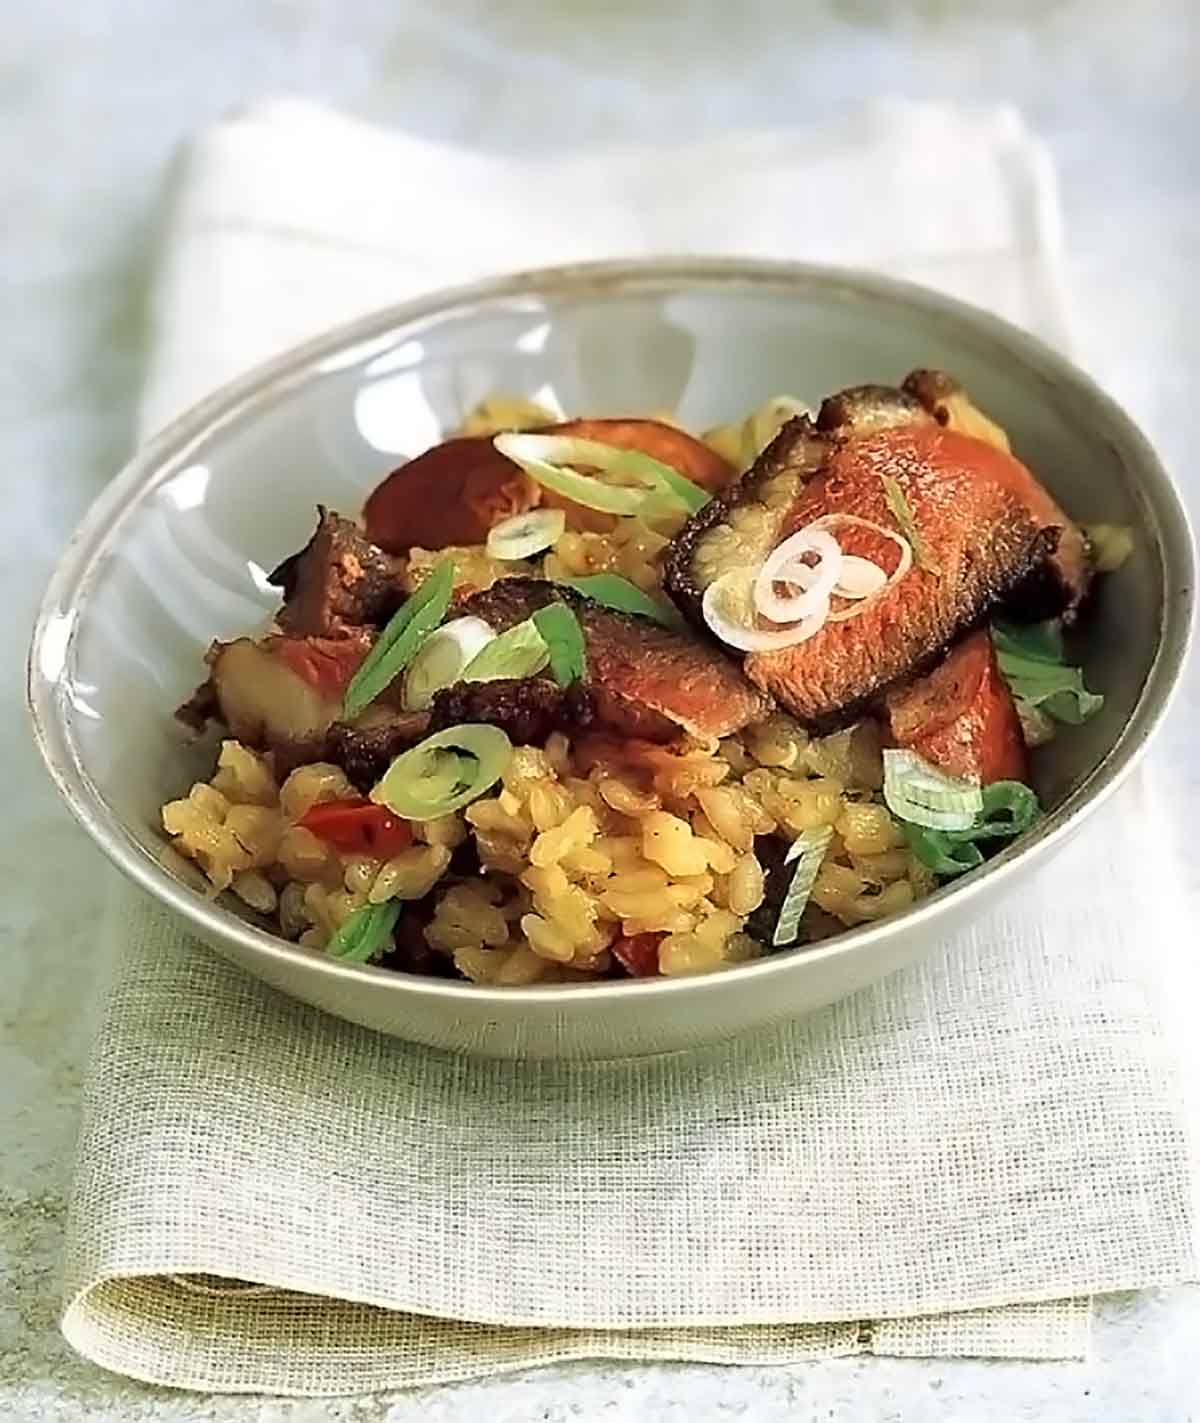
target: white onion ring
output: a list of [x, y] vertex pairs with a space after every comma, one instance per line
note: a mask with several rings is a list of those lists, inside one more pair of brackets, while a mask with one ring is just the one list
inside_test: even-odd
[[897, 566], [878, 590], [856, 601], [849, 607], [828, 614], [828, 622], [835, 623], [859, 616], [886, 595], [892, 586], [907, 574], [913, 564], [913, 550], [908, 540], [893, 530], [859, 516], [846, 513], [830, 513], [817, 519], [807, 528], [834, 531], [839, 528], [854, 527], [866, 529], [890, 539], [900, 547], [900, 556]]
[[743, 597], [753, 589], [746, 587], [746, 580], [754, 575], [743, 570], [733, 570], [714, 581], [705, 591], [702, 603], [703, 615], [708, 626], [722, 642], [738, 650], [746, 652], [777, 650], [796, 645], [812, 637], [825, 623], [829, 609], [828, 598], [824, 600], [817, 610], [789, 627], [772, 630], [755, 628], [729, 615], [721, 605], [738, 581], [742, 582]]
[[[754, 583], [754, 603], [756, 610], [774, 622], [781, 623], [807, 619], [826, 606], [840, 574], [843, 555], [837, 540], [827, 531], [809, 525], [790, 536], [774, 549], [761, 566]], [[801, 591], [788, 597], [775, 593], [774, 584], [783, 580], [783, 569], [798, 564], [809, 569], [809, 577], [799, 584]], [[803, 555], [817, 554], [819, 561], [815, 566], [803, 564]]]
[[879, 565], [871, 560], [855, 555], [844, 555], [839, 579], [833, 590], [833, 595], [852, 600], [864, 599], [882, 591], [888, 580], [888, 575]]

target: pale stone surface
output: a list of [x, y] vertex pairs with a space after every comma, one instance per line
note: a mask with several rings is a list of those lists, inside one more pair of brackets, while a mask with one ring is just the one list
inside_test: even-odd
[[[53, 799], [20, 720], [20, 659], [38, 597], [58, 549], [128, 447], [157, 196], [177, 140], [233, 103], [266, 92], [301, 91], [425, 134], [510, 150], [798, 124], [868, 92], [1017, 102], [1052, 143], [1062, 180], [1078, 357], [1138, 416], [1199, 505], [1195, 450], [1200, 349], [1198, 20], [1193, 0], [1152, 0], [1142, 5], [996, 0], [984, 22], [945, 0], [828, 0], [816, 5], [720, 0], [568, 0], [490, 5], [487, 0], [213, 0], [169, 7], [144, 0], [47, 1], [6, 11], [0, 63], [0, 167], [5, 195], [3, 276], [0, 280], [0, 450], [8, 494], [0, 688], [7, 813], [0, 822], [0, 937], [5, 942], [0, 1049], [0, 1419], [367, 1420], [779, 1419], [1188, 1419], [1200, 1408], [1194, 1361], [1200, 1298], [1192, 1289], [1105, 1302], [1099, 1309], [1094, 1363], [1087, 1366], [845, 1360], [793, 1370], [575, 1366], [396, 1398], [320, 1403], [201, 1399], [108, 1378], [69, 1354], [54, 1328], [57, 1262], [82, 1068], [107, 967], [95, 933], [110, 873]], [[1194, 672], [1155, 760], [1184, 824], [1200, 788], [1200, 758], [1194, 739], [1200, 689]]]

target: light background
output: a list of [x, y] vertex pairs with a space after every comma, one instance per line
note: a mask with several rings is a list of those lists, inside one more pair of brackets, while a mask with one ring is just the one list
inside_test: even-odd
[[[109, 871], [52, 798], [20, 714], [23, 645], [52, 562], [87, 504], [126, 455], [142, 360], [142, 329], [161, 184], [174, 149], [187, 133], [248, 96], [290, 91], [327, 99], [419, 134], [512, 151], [800, 125], [867, 94], [1017, 102], [1052, 146], [1062, 183], [1076, 357], [1141, 420], [1198, 509], [1200, 412], [1200, 8], [1195, 1], [1007, 0], [979, 6], [945, 0], [782, 0], [429, 0], [38, 0], [0, 0], [0, 479], [6, 492], [0, 572], [0, 748], [6, 794], [0, 834], [0, 1419], [143, 1419], [380, 1420], [756, 1419], [1051, 1420], [1186, 1420], [1200, 1410], [1200, 1294], [1192, 1290], [1105, 1302], [1101, 1309], [1091, 1366], [844, 1361], [792, 1371], [582, 1365], [416, 1395], [328, 1404], [196, 1399], [114, 1380], [72, 1358], [57, 1336], [55, 1275], [83, 1060], [107, 966], [94, 937]], [[1181, 821], [1200, 793], [1200, 678], [1194, 670], [1154, 759], [1177, 785]]]

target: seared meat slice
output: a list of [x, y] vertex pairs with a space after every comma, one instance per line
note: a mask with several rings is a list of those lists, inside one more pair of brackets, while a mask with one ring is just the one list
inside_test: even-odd
[[[1058, 542], [1050, 556], [1029, 582], [1015, 591], [1008, 610], [1015, 616], [1034, 619], [1061, 613], [1069, 623], [1088, 593], [1094, 570], [1086, 536], [1024, 465], [1014, 459], [997, 466], [996, 476], [1004, 478], [1011, 491], [1024, 505], [1040, 528], [1058, 528]], [[974, 405], [961, 385], [942, 371], [914, 370], [903, 381], [903, 391], [918, 400], [943, 427], [983, 441], [1008, 454], [1010, 448], [1006, 433]]]
[[438, 693], [434, 699], [430, 728], [433, 732], [465, 723], [485, 723], [502, 728], [515, 744], [530, 745], [542, 744], [553, 731], [571, 732], [589, 727], [595, 718], [595, 700], [590, 690], [582, 684], [561, 688], [547, 676], [521, 679], [499, 679], [486, 682], [457, 684]]
[[[884, 687], [927, 668], [956, 637], [1027, 579], [1053, 549], [1057, 530], [1041, 528], [1012, 490], [1011, 457], [983, 443], [919, 420], [846, 439], [821, 433], [806, 419], [788, 423], [733, 492], [714, 501], [690, 520], [667, 553], [667, 588], [690, 616], [697, 618], [704, 589], [726, 570], [752, 567], [792, 532], [829, 513], [848, 513], [889, 528], [897, 527], [882, 484], [885, 476], [896, 479], [921, 535], [930, 567], [913, 569], [856, 617], [826, 624], [813, 638], [789, 648], [747, 655], [745, 673], [796, 716], [819, 728], [851, 721]], [[873, 558], [887, 568], [895, 567], [894, 545], [867, 530], [849, 527], [837, 535], [846, 552]]]
[[399, 577], [403, 565], [368, 540], [354, 523], [318, 505], [318, 523], [312, 538], [302, 550], [286, 559], [270, 576], [270, 581], [283, 589], [284, 603], [276, 621], [284, 632], [297, 636], [335, 637], [349, 628], [384, 623], [405, 598]]
[[686, 634], [671, 631], [643, 618], [603, 608], [568, 589], [533, 579], [506, 579], [464, 601], [459, 611], [482, 618], [498, 630], [506, 630], [554, 600], [566, 602], [577, 612], [585, 637], [587, 656], [586, 684], [593, 698], [596, 720], [629, 736], [666, 742], [685, 732], [701, 738], [726, 736], [768, 713], [771, 702], [747, 683], [733, 662]]
[[431, 728], [428, 712], [398, 712], [370, 707], [355, 723], [335, 722], [328, 730], [322, 751], [322, 758], [342, 767], [353, 784], [365, 794], [379, 781], [397, 755], [423, 738]]
[[284, 752], [290, 760], [318, 759], [326, 732], [339, 714], [343, 692], [370, 646], [366, 634], [354, 638], [326, 639], [271, 636], [257, 642], [246, 637], [227, 644], [215, 643], [208, 655], [211, 683], [220, 717], [234, 737], [248, 745]]
[[806, 483], [822, 468], [834, 445], [830, 438], [817, 430], [808, 417], [789, 420], [741, 479], [721, 492], [689, 519], [666, 551], [664, 569], [666, 591], [697, 627], [706, 630], [701, 604], [705, 589], [726, 571], [759, 565], [783, 538], [791, 507]]
[[887, 694], [885, 701], [891, 733], [898, 744], [909, 748], [954, 776], [977, 779], [984, 784], [1003, 779], [1028, 780], [1028, 765], [1022, 730], [1012, 695], [1001, 674], [988, 631], [979, 630], [957, 644], [931, 674]]
[[351, 724], [339, 721], [345, 689], [370, 646], [370, 636], [364, 633], [354, 638], [326, 639], [270, 636], [258, 642], [243, 638], [227, 644], [214, 644], [209, 656], [215, 712], [238, 741], [273, 753], [277, 772], [282, 776], [298, 765], [324, 760], [343, 766], [353, 783], [365, 790], [374, 784], [399, 752], [420, 739], [428, 729], [429, 713], [402, 711], [381, 698]]

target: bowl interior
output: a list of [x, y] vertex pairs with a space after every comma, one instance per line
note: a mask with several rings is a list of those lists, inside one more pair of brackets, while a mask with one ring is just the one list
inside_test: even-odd
[[307, 356], [185, 443], [170, 441], [156, 467], [141, 475], [142, 492], [113, 516], [105, 541], [42, 644], [43, 673], [53, 678], [66, 741], [83, 774], [144, 854], [195, 885], [198, 877], [158, 838], [158, 807], [211, 768], [212, 745], [189, 746], [170, 712], [200, 681], [206, 645], [261, 627], [278, 601], [264, 574], [307, 539], [318, 501], [351, 514], [388, 469], [440, 439], [480, 398], [498, 391], [526, 396], [570, 414], [631, 414], [670, 410], [692, 430], [741, 417], [768, 396], [784, 392], [813, 403], [845, 384], [898, 381], [912, 366], [944, 367], [957, 375], [1010, 434], [1015, 449], [1080, 521], [1133, 524], [1137, 550], [1121, 572], [1107, 580], [1073, 650], [1106, 703], [1097, 719], [1062, 736], [1039, 756], [1039, 789], [1054, 806], [1101, 764], [1131, 716], [1156, 656], [1163, 624], [1163, 536], [1130, 454], [1131, 426], [1087, 386], [999, 323], [979, 322], [965, 309], [903, 289], [822, 274], [762, 273], [750, 277], [667, 271], [608, 281], [567, 281], [469, 299], [418, 315]]

